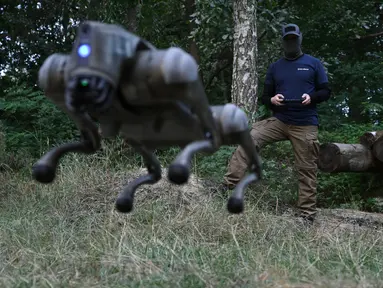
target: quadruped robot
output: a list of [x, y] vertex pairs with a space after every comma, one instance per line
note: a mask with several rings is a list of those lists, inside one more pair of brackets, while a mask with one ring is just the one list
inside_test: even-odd
[[[80, 25], [70, 54], [55, 53], [48, 57], [39, 70], [38, 83], [48, 99], [56, 105], [74, 121], [81, 134], [81, 141], [67, 143], [52, 149], [40, 158], [32, 167], [32, 177], [40, 183], [50, 183], [54, 181], [59, 160], [67, 153], [72, 152], [89, 154], [97, 152], [101, 147], [101, 137], [111, 138], [121, 135], [144, 159], [148, 173], [137, 178], [125, 186], [116, 201], [116, 209], [123, 213], [129, 213], [133, 208], [135, 191], [140, 185], [157, 183], [161, 178], [161, 165], [153, 153], [155, 149], [176, 146], [183, 148], [168, 169], [168, 178], [173, 184], [182, 185], [188, 182], [192, 157], [199, 152], [211, 155], [224, 145], [241, 145], [247, 155], [249, 172], [236, 186], [227, 203], [227, 208], [230, 213], [242, 213], [244, 208], [244, 191], [248, 184], [258, 181], [262, 176], [261, 159], [249, 133], [247, 116], [240, 108], [232, 104], [210, 106], [198, 74], [198, 65], [192, 56], [180, 48], [157, 49], [152, 44], [118, 25], [89, 21], [85, 21]], [[100, 136], [96, 120], [99, 124], [102, 132]]]

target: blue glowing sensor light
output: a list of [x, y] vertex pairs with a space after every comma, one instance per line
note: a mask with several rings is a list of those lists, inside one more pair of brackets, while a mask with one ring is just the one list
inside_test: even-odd
[[91, 52], [91, 47], [87, 44], [83, 44], [78, 47], [78, 55], [83, 58], [85, 58], [89, 56]]

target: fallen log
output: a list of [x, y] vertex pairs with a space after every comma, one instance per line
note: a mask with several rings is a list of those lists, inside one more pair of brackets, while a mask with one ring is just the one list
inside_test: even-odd
[[383, 136], [376, 140], [372, 148], [372, 152], [374, 157], [376, 157], [376, 159], [383, 163]]
[[382, 169], [381, 165], [375, 160], [373, 155], [372, 150], [361, 144], [351, 144], [331, 143], [328, 143], [320, 145], [318, 168], [324, 172], [334, 173], [341, 172], [376, 172]]
[[383, 131], [373, 131], [371, 132], [367, 132], [360, 136], [359, 140], [360, 144], [361, 144], [371, 149], [376, 141], [381, 137], [383, 136]]

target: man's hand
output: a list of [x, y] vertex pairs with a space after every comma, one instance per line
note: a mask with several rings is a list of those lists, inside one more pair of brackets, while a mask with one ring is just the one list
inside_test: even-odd
[[271, 102], [273, 105], [280, 106], [285, 104], [281, 103], [283, 101], [284, 97], [282, 94], [278, 94], [274, 96], [271, 98]]
[[309, 95], [305, 93], [305, 94], [302, 95], [302, 98], [305, 100], [301, 103], [304, 105], [307, 105], [311, 103], [311, 99], [310, 95]]

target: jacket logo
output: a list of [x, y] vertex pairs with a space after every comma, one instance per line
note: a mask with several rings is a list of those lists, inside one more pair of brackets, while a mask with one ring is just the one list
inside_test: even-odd
[[307, 68], [297, 68], [298, 71], [303, 71], [301, 70], [305, 71], [309, 71], [309, 69]]

